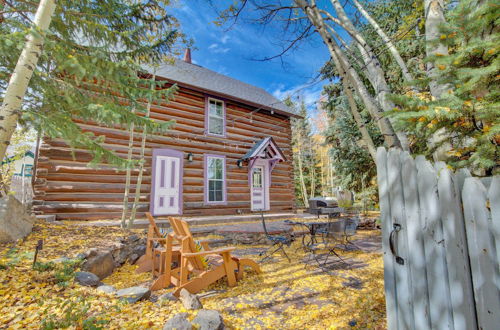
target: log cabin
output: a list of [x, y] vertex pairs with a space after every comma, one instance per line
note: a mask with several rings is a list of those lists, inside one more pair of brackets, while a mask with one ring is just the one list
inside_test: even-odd
[[[167, 132], [147, 137], [144, 169], [137, 217], [143, 217], [146, 210], [159, 217], [168, 215], [189, 216], [244, 214], [257, 211], [275, 212], [292, 212], [295, 207], [291, 143], [291, 119], [297, 116], [292, 110], [265, 90], [242, 82], [191, 63], [191, 54], [187, 51], [183, 58], [161, 66], [156, 72], [156, 78], [178, 86], [178, 91], [172, 100], [152, 104], [150, 117], [159, 121], [175, 120], [176, 124]], [[92, 169], [86, 165], [91, 159], [90, 154], [82, 149], [72, 150], [63, 140], [44, 138], [37, 149], [34, 207], [36, 214], [55, 215], [57, 220], [87, 220], [121, 218], [126, 176], [125, 172], [104, 164]], [[129, 131], [118, 127], [105, 127], [86, 122], [80, 124], [83, 130], [105, 136], [105, 145], [125, 159], [128, 149]], [[133, 169], [132, 174], [129, 204], [134, 200], [138, 169]], [[133, 158], [139, 157], [141, 134], [134, 136]]]

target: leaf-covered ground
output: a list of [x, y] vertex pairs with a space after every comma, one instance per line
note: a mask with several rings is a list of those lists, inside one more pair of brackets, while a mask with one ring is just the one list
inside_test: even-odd
[[[234, 288], [228, 288], [224, 280], [204, 291], [201, 300], [205, 308], [222, 312], [226, 325], [231, 328], [304, 329], [345, 329], [386, 328], [383, 283], [383, 267], [381, 255], [377, 248], [380, 233], [376, 231], [361, 231], [357, 236], [361, 251], [342, 251], [341, 255], [351, 266], [347, 268], [334, 263], [328, 274], [316, 267], [315, 260], [310, 260], [298, 241], [286, 250], [293, 262], [277, 254], [268, 262], [262, 264], [263, 274], [247, 273], [244, 279]], [[180, 302], [154, 302], [154, 298], [170, 290], [155, 291], [152, 299], [131, 305], [119, 301], [113, 297], [91, 288], [79, 286], [72, 279], [75, 265], [68, 262], [47, 263], [63, 256], [71, 257], [92, 247], [105, 246], [119, 237], [129, 235], [118, 229], [98, 227], [83, 227], [65, 224], [37, 223], [32, 234], [18, 244], [0, 245], [0, 328], [16, 329], [21, 328], [56, 328], [60, 327], [81, 328], [141, 329], [146, 328], [161, 329], [166, 320], [179, 312], [189, 312], [191, 319], [197, 312], [186, 311]], [[135, 266], [126, 264], [103, 282], [114, 286], [118, 289], [138, 285], [146, 285], [151, 279], [150, 273], [135, 274]], [[265, 246], [240, 245], [235, 254], [259, 260], [258, 254]], [[39, 239], [44, 240], [44, 246], [38, 259], [43, 262], [32, 270], [33, 253]]]

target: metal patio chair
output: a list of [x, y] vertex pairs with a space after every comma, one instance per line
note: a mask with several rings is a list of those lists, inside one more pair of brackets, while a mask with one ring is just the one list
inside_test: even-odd
[[345, 249], [351, 249], [350, 246], [354, 249], [359, 249], [359, 248], [355, 243], [351, 241], [351, 237], [352, 237], [356, 234], [358, 225], [360, 220], [358, 216], [354, 216], [356, 217], [350, 217], [346, 219], [345, 218], [344, 239], [344, 245]]
[[[318, 243], [308, 246], [308, 250], [310, 251], [309, 258], [306, 264], [313, 259], [314, 259], [320, 268], [327, 272], [329, 271], [327, 264], [331, 256], [336, 258], [335, 264], [340, 263], [349, 266], [349, 265], [340, 255], [337, 251], [338, 247], [343, 245], [345, 242], [345, 233], [346, 219], [338, 219], [335, 221], [331, 221], [317, 231], [317, 234], [321, 235], [322, 240]], [[317, 254], [318, 252], [325, 250], [328, 252], [325, 254]]]
[[291, 262], [291, 260], [286, 252], [284, 247], [287, 246], [289, 247], [294, 240], [293, 237], [291, 238], [281, 235], [273, 235], [268, 232], [263, 212], [261, 212], [261, 218], [264, 231], [267, 239], [271, 241], [272, 245], [264, 251], [259, 254], [259, 256], [265, 256], [259, 262], [264, 262], [269, 259], [277, 252], [281, 251], [286, 258]]

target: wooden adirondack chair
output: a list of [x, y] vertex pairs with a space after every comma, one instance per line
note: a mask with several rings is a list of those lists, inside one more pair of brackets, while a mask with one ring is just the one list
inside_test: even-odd
[[186, 222], [175, 218], [169, 218], [173, 232], [167, 236], [167, 250], [172, 247], [171, 243], [175, 240], [181, 242], [180, 249], [180, 263], [178, 268], [170, 269], [171, 261], [169, 255], [165, 260], [165, 274], [158, 278], [152, 286], [150, 290], [157, 290], [172, 284], [176, 286], [174, 293], [177, 297], [183, 287], [193, 294], [202, 290], [223, 277], [227, 277], [229, 287], [236, 286], [236, 281], [243, 277], [243, 271], [245, 266], [252, 267], [257, 273], [261, 273], [259, 265], [251, 259], [241, 259], [231, 256], [231, 252], [236, 248], [230, 247], [212, 250], [211, 251], [207, 244], [202, 244], [203, 251], [199, 251]]
[[[149, 212], [145, 212], [149, 222], [145, 255], [141, 256], [136, 263], [139, 267], [136, 269], [136, 273], [139, 273], [153, 271], [154, 276], [162, 272], [160, 269], [165, 263], [160, 261], [166, 257], [167, 250], [166, 247], [167, 238], [162, 234], [153, 217]], [[171, 253], [178, 257], [180, 246], [173, 246]], [[155, 247], [156, 243], [159, 243], [159, 247]]]

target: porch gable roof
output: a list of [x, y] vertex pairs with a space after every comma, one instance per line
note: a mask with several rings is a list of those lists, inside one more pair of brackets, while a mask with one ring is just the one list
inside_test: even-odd
[[281, 150], [276, 143], [272, 137], [267, 137], [255, 143], [251, 149], [242, 157], [242, 160], [248, 160], [253, 159], [258, 157], [270, 147], [274, 154], [272, 158], [277, 159], [281, 161], [286, 161], [286, 158]]

